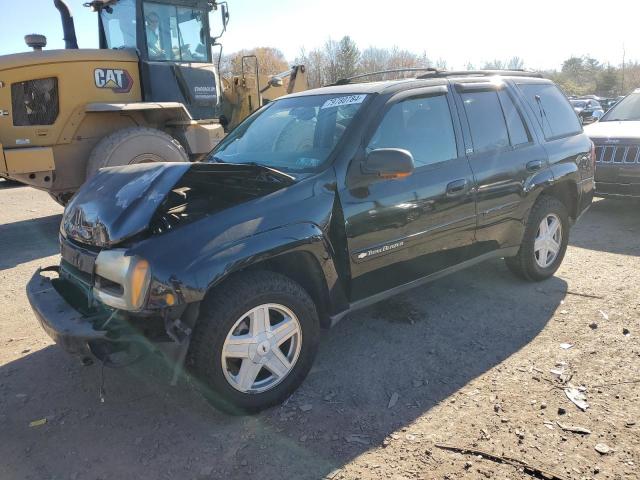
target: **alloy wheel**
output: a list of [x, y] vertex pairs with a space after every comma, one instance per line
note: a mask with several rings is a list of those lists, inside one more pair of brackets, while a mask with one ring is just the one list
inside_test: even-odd
[[545, 216], [539, 225], [534, 244], [534, 254], [537, 265], [542, 268], [547, 268], [552, 265], [561, 250], [562, 238], [562, 224], [560, 218], [555, 214], [552, 213]]
[[302, 343], [302, 329], [297, 316], [288, 308], [279, 304], [263, 304], [254, 308], [240, 317], [230, 329], [222, 348], [222, 368], [226, 379], [232, 387], [243, 393], [252, 394], [261, 393], [273, 388], [287, 377], [294, 367], [299, 356]]

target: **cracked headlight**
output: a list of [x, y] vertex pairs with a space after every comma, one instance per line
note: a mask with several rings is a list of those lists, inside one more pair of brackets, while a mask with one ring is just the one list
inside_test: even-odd
[[130, 311], [137, 311], [142, 309], [145, 304], [151, 279], [149, 264], [146, 260], [135, 256], [126, 256], [124, 249], [102, 250], [95, 261], [95, 283], [93, 289], [94, 296], [106, 305], [118, 309]]

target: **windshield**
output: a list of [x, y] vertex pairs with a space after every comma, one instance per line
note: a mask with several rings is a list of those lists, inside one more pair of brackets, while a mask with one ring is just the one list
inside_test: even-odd
[[106, 45], [108, 49], [136, 48], [136, 25], [135, 0], [121, 0], [116, 3], [100, 10], [100, 17], [105, 34]]
[[576, 101], [572, 100], [571, 103], [575, 108], [585, 108], [586, 104], [586, 102], [582, 101]]
[[629, 95], [611, 108], [600, 121], [636, 121], [640, 120], [640, 93], [635, 93]]
[[311, 172], [316, 170], [325, 162], [361, 107], [367, 95], [363, 94], [351, 95], [316, 95], [287, 98], [274, 102], [251, 117], [228, 135], [213, 151], [210, 160], [231, 163], [255, 163], [289, 172]]

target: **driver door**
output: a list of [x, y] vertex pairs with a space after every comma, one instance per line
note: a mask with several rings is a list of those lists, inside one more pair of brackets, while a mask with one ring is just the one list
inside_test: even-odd
[[[384, 114], [371, 137], [365, 140], [366, 151], [382, 148], [398, 148], [408, 150], [414, 156], [415, 172], [404, 178], [387, 180], [375, 178], [356, 188], [346, 187], [339, 192], [345, 220], [352, 279], [351, 302], [357, 301], [435, 273], [471, 258], [476, 221], [476, 210], [473, 192], [474, 179], [462, 145], [459, 125], [447, 87], [443, 85], [406, 91], [393, 97], [384, 108]], [[354, 161], [351, 167], [360, 170], [360, 162]]]

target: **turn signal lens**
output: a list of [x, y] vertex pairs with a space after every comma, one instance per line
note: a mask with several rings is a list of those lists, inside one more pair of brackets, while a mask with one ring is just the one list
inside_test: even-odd
[[133, 305], [137, 308], [141, 308], [144, 301], [149, 284], [150, 274], [149, 264], [146, 260], [140, 259], [136, 263], [131, 272], [130, 282], [131, 292], [131, 300]]
[[167, 293], [165, 296], [165, 301], [166, 305], [171, 306], [173, 306], [175, 303], [175, 296], [172, 294], [171, 293]]

